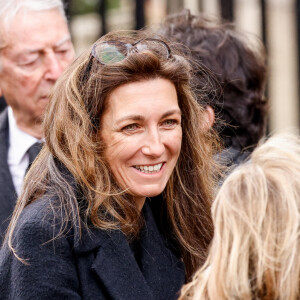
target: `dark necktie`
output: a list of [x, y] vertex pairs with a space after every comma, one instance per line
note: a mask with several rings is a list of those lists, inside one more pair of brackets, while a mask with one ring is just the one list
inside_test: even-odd
[[43, 145], [43, 143], [37, 142], [31, 146], [27, 151], [29, 158], [29, 164], [26, 170], [26, 174], [27, 173], [31, 166], [33, 162], [39, 153]]

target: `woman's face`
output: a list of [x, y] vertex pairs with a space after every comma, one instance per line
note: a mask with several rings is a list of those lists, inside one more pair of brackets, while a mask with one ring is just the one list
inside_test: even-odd
[[160, 194], [164, 189], [176, 164], [181, 148], [182, 133], [181, 122], [181, 112], [178, 104], [175, 86], [168, 80], [159, 78], [125, 84], [120, 86], [114, 90], [107, 99], [108, 103], [107, 108], [102, 117], [102, 137], [106, 145], [105, 156], [118, 183], [123, 189], [128, 189], [129, 193], [133, 195], [139, 210], [143, 205], [146, 197], [151, 197]]

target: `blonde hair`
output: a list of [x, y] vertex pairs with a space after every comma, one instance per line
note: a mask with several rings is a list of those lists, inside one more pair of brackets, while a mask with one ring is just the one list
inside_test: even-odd
[[214, 236], [207, 261], [204, 265], [195, 275], [192, 282], [183, 287], [180, 299], [211, 299], [215, 300], [238, 299], [244, 300], [261, 299], [269, 299], [288, 300], [299, 299], [300, 258], [299, 253], [300, 240], [299, 236], [300, 218], [300, 138], [295, 135], [286, 133], [272, 137], [254, 151], [250, 161], [239, 167], [226, 179], [217, 196], [212, 209], [212, 213], [215, 230]]
[[[46, 146], [36, 162], [29, 172], [24, 185], [24, 191], [17, 204], [8, 232], [10, 249], [13, 250], [12, 237], [19, 215], [28, 204], [44, 195], [53, 196], [58, 199], [55, 215], [62, 216], [61, 234], [67, 230], [67, 226], [71, 223], [75, 229], [81, 230], [81, 222], [103, 229], [120, 229], [128, 236], [137, 235], [141, 227], [140, 213], [131, 198], [118, 185], [112, 175], [104, 155], [105, 145], [101, 138], [101, 117], [106, 106], [108, 95], [116, 88], [122, 84], [158, 78], [165, 78], [174, 84], [177, 92], [179, 106], [181, 110], [183, 136], [180, 154], [177, 163], [159, 202], [160, 207], [156, 209], [157, 217], [162, 223], [162, 231], [179, 245], [180, 255], [185, 263], [188, 278], [205, 261], [208, 246], [213, 235], [213, 227], [210, 211], [214, 188], [213, 146], [217, 144], [213, 133], [202, 129], [203, 111], [193, 96], [190, 83], [192, 71], [188, 62], [176, 49], [175, 45], [168, 43], [172, 56], [169, 58], [161, 56], [154, 51], [146, 50], [130, 54], [127, 58], [113, 65], [101, 65], [89, 50], [81, 55], [58, 80], [46, 114], [44, 123]], [[159, 38], [151, 32], [113, 32], [103, 37], [98, 41], [121, 41], [132, 44], [143, 38]]]

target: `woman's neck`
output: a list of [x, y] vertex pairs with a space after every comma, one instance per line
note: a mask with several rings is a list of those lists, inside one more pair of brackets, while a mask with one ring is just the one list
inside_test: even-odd
[[143, 196], [139, 197], [135, 196], [134, 195], [133, 200], [136, 204], [137, 207], [139, 211], [141, 211], [145, 203], [145, 201], [146, 197], [141, 197]]

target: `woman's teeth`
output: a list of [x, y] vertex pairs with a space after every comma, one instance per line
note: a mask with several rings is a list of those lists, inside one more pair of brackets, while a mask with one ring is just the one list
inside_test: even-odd
[[149, 166], [134, 166], [135, 168], [144, 173], [154, 173], [159, 172], [162, 166], [162, 163], [158, 163], [160, 164]]

